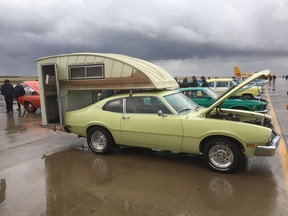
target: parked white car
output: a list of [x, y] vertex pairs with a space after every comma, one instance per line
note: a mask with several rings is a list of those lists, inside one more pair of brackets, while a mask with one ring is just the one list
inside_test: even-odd
[[[234, 80], [231, 78], [218, 78], [216, 79], [208, 79], [207, 82], [209, 83], [209, 87], [221, 95], [229, 89], [239, 84]], [[252, 99], [257, 97], [260, 96], [261, 92], [261, 87], [255, 86], [247, 88], [247, 89], [236, 94], [236, 96]]]

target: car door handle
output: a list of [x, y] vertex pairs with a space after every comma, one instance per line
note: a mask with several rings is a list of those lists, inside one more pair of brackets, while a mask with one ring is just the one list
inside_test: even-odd
[[123, 116], [122, 119], [130, 119], [130, 116]]

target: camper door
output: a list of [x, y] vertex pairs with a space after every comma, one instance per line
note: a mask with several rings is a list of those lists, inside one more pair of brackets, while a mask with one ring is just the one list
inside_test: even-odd
[[62, 125], [61, 103], [59, 91], [59, 86], [57, 69], [57, 65], [55, 64], [50, 64], [46, 65], [41, 65], [42, 77], [43, 94], [42, 99], [44, 99], [43, 103], [41, 100], [41, 104], [42, 118], [42, 123], [45, 124], [49, 124]]

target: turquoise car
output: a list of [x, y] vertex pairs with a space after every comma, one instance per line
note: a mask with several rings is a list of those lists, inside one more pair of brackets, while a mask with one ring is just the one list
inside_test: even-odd
[[[189, 87], [187, 88], [180, 88], [179, 91], [180, 91], [194, 102], [201, 106], [205, 107], [209, 107], [210, 106], [220, 97], [216, 92], [209, 88], [199, 87]], [[236, 99], [228, 98], [222, 103], [220, 107], [223, 108], [234, 109], [247, 110], [252, 111], [267, 112], [266, 108], [268, 103], [263, 100]]]

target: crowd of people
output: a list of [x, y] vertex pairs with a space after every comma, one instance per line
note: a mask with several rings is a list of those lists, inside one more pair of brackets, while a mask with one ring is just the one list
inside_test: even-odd
[[18, 107], [17, 110], [21, 110], [21, 106], [18, 100], [19, 97], [25, 95], [25, 90], [22, 85], [19, 84], [21, 83], [17, 83], [15, 87], [10, 83], [10, 80], [6, 79], [5, 81], [4, 79], [4, 83], [1, 87], [1, 93], [4, 97], [6, 106], [6, 113], [12, 113], [13, 111], [13, 102], [14, 98], [16, 99]]
[[200, 81], [199, 82], [195, 76], [192, 76], [192, 79], [190, 83], [189, 81], [188, 83], [188, 79], [189, 78], [185, 77], [182, 82], [183, 84], [187, 84], [189, 83], [189, 86], [192, 87], [209, 87], [209, 86], [208, 82], [207, 82], [205, 77], [203, 76], [200, 77]]

